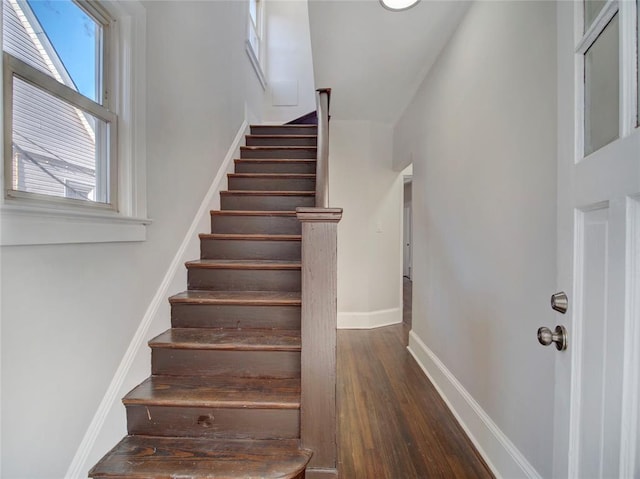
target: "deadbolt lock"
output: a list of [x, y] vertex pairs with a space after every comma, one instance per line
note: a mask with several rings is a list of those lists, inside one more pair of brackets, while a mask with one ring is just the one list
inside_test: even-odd
[[552, 309], [561, 313], [564, 314], [568, 311], [568, 298], [565, 292], [559, 292], [551, 295], [551, 305]]

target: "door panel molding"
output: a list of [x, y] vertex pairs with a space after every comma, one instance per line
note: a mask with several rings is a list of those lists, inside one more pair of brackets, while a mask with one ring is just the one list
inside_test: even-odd
[[640, 406], [640, 227], [640, 194], [626, 197], [626, 212], [627, 218], [626, 245], [625, 252], [627, 259], [625, 300], [626, 301], [623, 394], [622, 399], [622, 422], [620, 460], [620, 477], [637, 477], [638, 473], [636, 459], [638, 444], [639, 415], [638, 410]]

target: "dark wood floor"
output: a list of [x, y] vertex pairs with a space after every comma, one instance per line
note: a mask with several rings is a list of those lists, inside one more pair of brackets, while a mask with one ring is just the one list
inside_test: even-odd
[[[338, 427], [339, 465], [342, 479], [493, 478], [491, 473], [432, 385], [406, 349], [409, 328], [406, 317], [403, 324], [369, 330], [342, 330], [338, 332], [338, 402], [339, 414]], [[405, 282], [405, 287], [411, 287], [411, 282]]]

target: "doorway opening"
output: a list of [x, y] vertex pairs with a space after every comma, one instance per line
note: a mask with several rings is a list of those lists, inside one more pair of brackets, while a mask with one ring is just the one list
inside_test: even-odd
[[402, 250], [403, 261], [402, 276], [403, 323], [410, 329], [411, 328], [412, 306], [412, 187], [413, 165], [411, 164], [402, 172], [403, 178], [403, 203]]

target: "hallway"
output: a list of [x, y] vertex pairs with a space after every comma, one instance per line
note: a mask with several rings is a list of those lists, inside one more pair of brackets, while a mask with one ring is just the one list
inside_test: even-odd
[[[410, 310], [405, 309], [405, 323], [369, 330], [338, 330], [338, 428], [339, 468], [343, 479], [492, 478], [492, 475], [434, 388], [406, 349], [410, 320]], [[410, 298], [411, 281], [404, 280], [405, 298]]]

